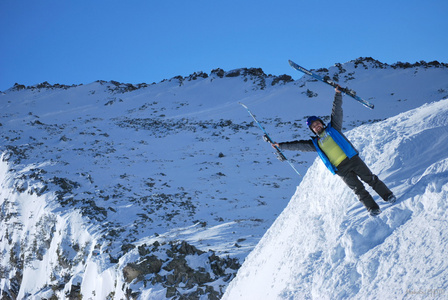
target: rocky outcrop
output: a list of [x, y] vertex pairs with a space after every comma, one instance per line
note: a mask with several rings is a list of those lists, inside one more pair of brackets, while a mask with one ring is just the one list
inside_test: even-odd
[[[233, 258], [217, 256], [214, 251], [204, 252], [184, 241], [162, 244], [155, 242], [151, 245], [142, 245], [137, 248], [139, 258], [133, 262], [127, 264], [123, 269], [123, 275], [126, 282], [130, 285], [129, 290], [132, 290], [132, 285], [141, 282], [155, 286], [158, 285], [166, 289], [166, 298], [179, 297], [183, 299], [199, 299], [199, 296], [207, 294], [208, 299], [220, 299], [224, 291], [224, 287], [223, 283], [228, 283], [235, 276], [240, 264], [237, 259]], [[129, 294], [129, 298], [138, 298], [138, 294]], [[166, 259], [161, 259], [161, 257], [166, 257]]]

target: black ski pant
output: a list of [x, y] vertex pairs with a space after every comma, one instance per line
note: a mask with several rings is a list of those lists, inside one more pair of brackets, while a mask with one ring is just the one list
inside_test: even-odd
[[340, 176], [345, 183], [352, 189], [359, 199], [368, 210], [379, 208], [378, 204], [374, 201], [372, 197], [365, 188], [364, 184], [360, 180], [360, 179], [372, 187], [379, 196], [385, 201], [392, 193], [388, 187], [375, 175], [371, 171], [361, 158], [357, 155], [350, 159], [346, 159], [338, 165], [336, 174]]

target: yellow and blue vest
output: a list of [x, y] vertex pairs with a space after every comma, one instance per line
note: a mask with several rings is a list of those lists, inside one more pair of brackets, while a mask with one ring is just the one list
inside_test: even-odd
[[316, 149], [318, 154], [328, 169], [334, 174], [337, 172], [337, 167], [344, 159], [348, 157], [349, 159], [358, 154], [358, 152], [353, 146], [345, 137], [342, 133], [332, 127], [330, 122], [327, 126], [325, 130], [326, 134], [325, 140], [323, 140], [319, 137], [313, 137], [312, 141]]

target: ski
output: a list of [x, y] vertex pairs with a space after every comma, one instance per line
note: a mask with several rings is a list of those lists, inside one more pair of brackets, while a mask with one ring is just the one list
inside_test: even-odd
[[347, 88], [338, 87], [338, 84], [328, 78], [324, 78], [300, 66], [293, 62], [293, 61], [289, 60], [289, 63], [291, 67], [308, 75], [333, 87], [337, 87], [343, 92], [354, 99], [359, 102], [366, 107], [372, 109], [374, 108], [374, 105], [368, 101], [364, 99], [363, 99], [356, 95], [356, 92]]
[[280, 149], [276, 146], [274, 141], [271, 138], [264, 128], [259, 122], [249, 109], [247, 106], [240, 102], [238, 103], [243, 106], [254, 120], [258, 126], [263, 132], [264, 133], [263, 138], [266, 142], [268, 142], [275, 148], [277, 157], [280, 161], [286, 161], [296, 173], [300, 176], [302, 176], [294, 166], [289, 159], [286, 158], [286, 157]]

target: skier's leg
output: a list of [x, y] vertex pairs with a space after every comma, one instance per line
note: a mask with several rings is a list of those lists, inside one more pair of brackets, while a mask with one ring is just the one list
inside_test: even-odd
[[356, 174], [351, 171], [347, 171], [349, 172], [339, 172], [337, 173], [341, 178], [347, 185], [349, 187], [350, 187], [357, 196], [359, 200], [367, 209], [369, 211], [372, 209], [379, 209], [379, 207], [377, 203], [373, 200], [372, 196], [368, 193], [363, 184], [358, 178]]
[[357, 156], [352, 158], [354, 163], [353, 170], [361, 179], [372, 187], [378, 195], [382, 197], [383, 200], [387, 200], [392, 193], [388, 187], [374, 174], [371, 171], [362, 159]]

